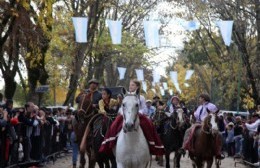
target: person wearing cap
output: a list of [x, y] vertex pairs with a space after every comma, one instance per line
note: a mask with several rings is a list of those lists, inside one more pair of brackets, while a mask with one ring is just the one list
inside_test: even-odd
[[152, 106], [152, 101], [150, 100], [146, 100], [146, 106], [143, 112], [144, 115], [151, 119], [152, 119], [153, 115], [154, 117], [155, 111], [156, 110], [154, 106]]
[[154, 106], [156, 108], [162, 107], [163, 109], [164, 103], [159, 99], [161, 98], [157, 95], [156, 94], [153, 98], [152, 106]]
[[229, 122], [227, 126], [226, 125], [227, 135], [226, 140], [227, 148], [228, 156], [233, 156], [234, 154], [235, 149], [234, 138], [234, 124], [233, 122]]
[[78, 95], [76, 99], [76, 103], [80, 103], [80, 102], [83, 97], [81, 96], [85, 93], [87, 93], [88, 95], [88, 93], [92, 94], [91, 99], [92, 97], [92, 106], [97, 109], [98, 109], [98, 104], [100, 99], [101, 101], [102, 97], [102, 94], [98, 91], [98, 87], [99, 83], [96, 79], [92, 79], [88, 82], [89, 88], [86, 90], [85, 90]]

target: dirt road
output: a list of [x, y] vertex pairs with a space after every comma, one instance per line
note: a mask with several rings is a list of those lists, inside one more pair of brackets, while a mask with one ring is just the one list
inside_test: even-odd
[[[58, 159], [53, 165], [53, 163], [49, 163], [44, 167], [53, 168], [71, 168], [72, 166], [71, 158], [71, 154], [65, 154], [67, 155], [63, 157]], [[221, 168], [230, 168], [235, 167], [233, 158], [226, 158], [222, 161], [221, 166]], [[181, 159], [181, 167], [184, 168], [191, 168], [191, 162], [189, 158], [186, 157]], [[155, 168], [163, 168], [159, 166], [158, 166], [154, 158], [153, 159], [152, 166], [150, 167]], [[236, 168], [245, 168], [247, 167], [241, 164], [237, 164]], [[172, 165], [173, 155], [171, 155], [171, 167]], [[96, 166], [97, 168], [99, 167], [97, 166]], [[215, 167], [214, 165], [213, 167]]]

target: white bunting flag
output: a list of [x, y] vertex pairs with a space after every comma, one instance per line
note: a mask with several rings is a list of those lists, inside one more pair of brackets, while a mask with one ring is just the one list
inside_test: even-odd
[[147, 92], [147, 86], [146, 81], [142, 81], [142, 87], [145, 92]]
[[187, 83], [184, 83], [185, 88], [186, 87], [187, 87], [191, 86]]
[[170, 77], [173, 83], [178, 83], [178, 75], [177, 71], [170, 71]]
[[230, 46], [231, 42], [232, 31], [233, 27], [233, 21], [231, 20], [227, 21], [223, 21], [217, 22], [218, 27], [219, 26], [222, 37], [224, 42], [226, 46]]
[[107, 23], [109, 28], [110, 34], [112, 41], [113, 44], [121, 44], [122, 32], [122, 23], [121, 19], [120, 21], [107, 20]]
[[182, 26], [188, 31], [192, 31], [196, 30], [200, 28], [200, 23], [197, 21], [191, 20], [193, 21], [185, 21], [181, 22]]
[[158, 83], [160, 80], [160, 73], [159, 75], [158, 71], [154, 70], [153, 73], [153, 81], [154, 83]]
[[194, 72], [194, 70], [187, 70], [186, 73], [185, 80], [189, 80]]
[[81, 43], [86, 43], [87, 41], [87, 32], [88, 18], [86, 17], [72, 17], [72, 19], [75, 31], [76, 42]]
[[173, 90], [171, 88], [169, 91], [170, 96], [174, 95], [173, 94]]
[[166, 90], [168, 90], [168, 86], [167, 82], [163, 82], [163, 88]]
[[144, 29], [146, 44], [147, 47], [159, 47], [159, 21], [145, 21], [143, 22], [144, 26]]
[[183, 93], [182, 92], [179, 86], [179, 83], [174, 83], [174, 85], [176, 89], [179, 93]]
[[161, 86], [160, 91], [162, 96], [166, 95], [165, 94], [165, 91]]
[[137, 80], [142, 81], [144, 81], [144, 76], [143, 69], [135, 69], [137, 77]]
[[126, 68], [122, 67], [117, 67], [117, 68], [119, 72], [119, 78], [120, 80], [124, 79], [125, 74], [126, 70]]
[[156, 90], [154, 88], [150, 89], [155, 93], [156, 93]]

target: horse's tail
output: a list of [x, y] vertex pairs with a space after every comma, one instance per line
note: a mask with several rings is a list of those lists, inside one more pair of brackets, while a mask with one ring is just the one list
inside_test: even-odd
[[92, 126], [94, 121], [100, 116], [104, 114], [99, 114], [101, 113], [94, 115], [90, 120], [88, 123], [83, 136], [80, 146], [80, 152], [84, 153], [86, 150], [87, 142], [87, 138], [89, 134], [91, 127]]

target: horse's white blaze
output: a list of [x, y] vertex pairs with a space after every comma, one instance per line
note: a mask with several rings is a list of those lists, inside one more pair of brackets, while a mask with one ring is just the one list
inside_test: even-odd
[[136, 105], [139, 101], [138, 102], [138, 97], [134, 96], [126, 96], [123, 101], [124, 106], [122, 110], [123, 115], [124, 114], [125, 120], [123, 124], [123, 127], [128, 127], [124, 125], [129, 122], [129, 123], [133, 122], [135, 130], [134, 131], [125, 129], [125, 131], [129, 131], [131, 132], [126, 132], [122, 129], [119, 134], [118, 137], [116, 146], [114, 150], [116, 158], [118, 168], [143, 168], [147, 166], [150, 160], [150, 156], [149, 149], [146, 139], [140, 126], [138, 125], [140, 124], [139, 119], [137, 116], [138, 112], [138, 108]]
[[212, 130], [217, 131], [218, 131], [218, 126], [216, 120], [216, 116], [214, 114], [210, 114], [211, 116], [211, 120], [210, 121], [212, 128]]
[[179, 117], [179, 122], [181, 122], [182, 124], [183, 120], [183, 113], [184, 113], [183, 109], [179, 108], [181, 109], [177, 109], [178, 119]]

